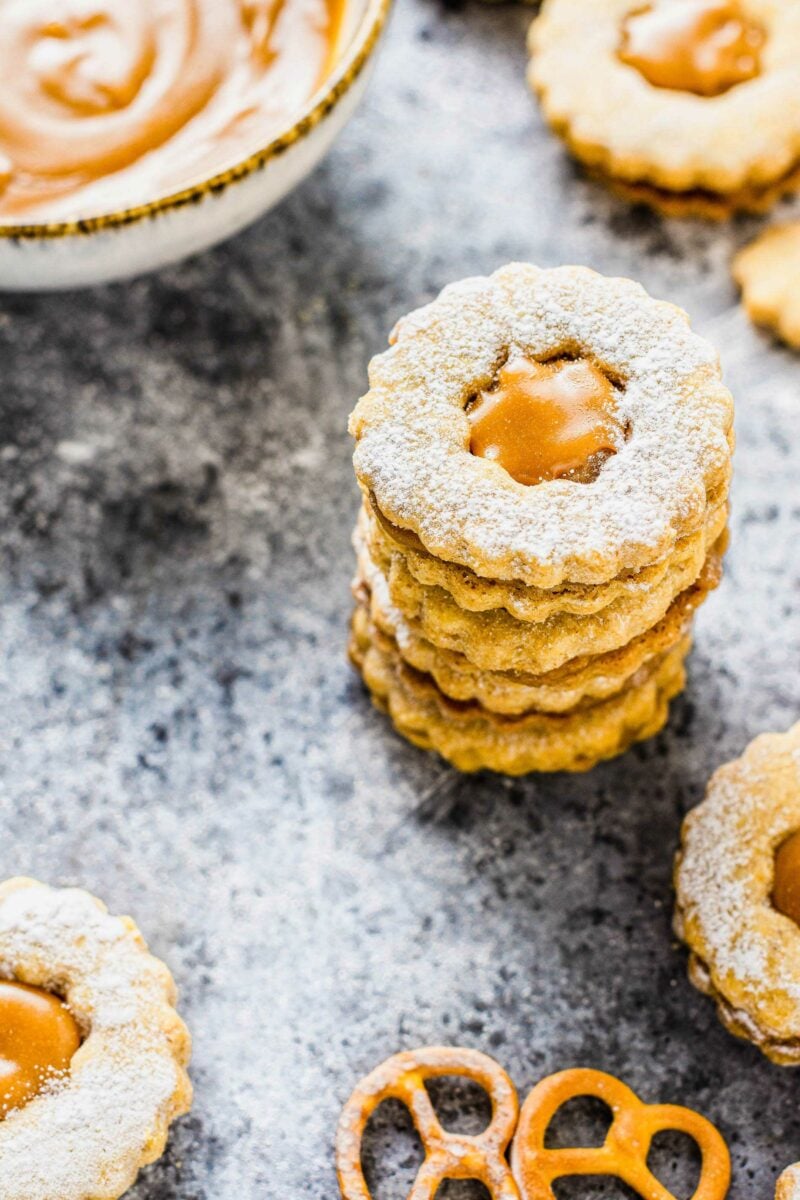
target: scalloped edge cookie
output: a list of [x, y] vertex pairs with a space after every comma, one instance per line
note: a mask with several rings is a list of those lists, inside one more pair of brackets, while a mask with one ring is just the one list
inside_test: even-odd
[[749, 316], [755, 323], [766, 327], [792, 348], [800, 349], [800, 220], [775, 226], [765, 231], [736, 256], [733, 266], [733, 275], [742, 292], [742, 302]]
[[644, 182], [636, 183], [615, 178], [595, 169], [587, 168], [589, 175], [603, 184], [620, 198], [633, 205], [644, 205], [668, 218], [693, 219], [720, 222], [728, 220], [740, 213], [757, 216], [766, 214], [783, 199], [800, 191], [800, 168], [795, 168], [785, 177], [773, 184], [761, 188], [743, 189], [728, 196], [700, 189], [683, 192], [672, 192]]
[[[360, 484], [395, 528], [411, 530], [431, 555], [468, 567], [480, 576], [549, 589], [572, 583], [604, 585], [624, 572], [637, 571], [672, 553], [678, 541], [703, 527], [710, 509], [724, 502], [731, 471], [732, 399], [721, 379], [717, 352], [690, 330], [687, 315], [673, 305], [651, 299], [640, 285], [573, 266], [543, 270], [517, 262], [487, 278], [466, 279], [445, 289], [437, 300], [398, 322], [391, 348], [370, 363], [370, 390], [358, 403], [349, 424], [356, 443], [354, 466]], [[529, 488], [518, 483], [497, 464], [469, 453], [470, 425], [464, 408], [474, 394], [492, 383], [499, 365], [513, 351], [539, 360], [566, 354], [589, 356], [622, 383], [616, 416], [631, 434], [590, 485], [555, 479]]]
[[140, 1169], [162, 1155], [171, 1122], [190, 1108], [192, 1091], [186, 1068], [190, 1053], [190, 1035], [174, 1008], [176, 989], [168, 968], [150, 953], [131, 918], [112, 916], [98, 899], [77, 888], [52, 888], [29, 878], [14, 878], [0, 884], [0, 976], [49, 990], [63, 998], [85, 1038], [72, 1060], [68, 1076], [58, 1087], [44, 1091], [0, 1122], [0, 1196], [24, 1200], [117, 1200], [133, 1183]]
[[510, 775], [555, 771], [584, 772], [604, 760], [622, 754], [633, 742], [650, 737], [662, 728], [668, 717], [670, 700], [681, 691], [685, 683], [684, 661], [692, 643], [688, 636], [651, 671], [644, 670], [622, 693], [573, 713], [560, 715], [533, 713], [518, 718], [495, 715], [475, 704], [462, 704], [446, 699], [432, 680], [405, 664], [395, 646], [386, 648], [373, 640], [368, 626], [355, 619], [351, 628], [350, 656], [371, 694], [375, 706], [388, 713], [397, 731], [418, 747], [436, 751], [460, 771], [471, 772], [485, 768]]
[[[636, 68], [621, 61], [618, 52], [623, 21], [637, 6], [630, 0], [546, 0], [529, 31], [529, 83], [538, 96], [547, 121], [580, 160], [603, 177], [634, 185], [648, 185], [679, 199], [703, 191], [714, 204], [747, 207], [750, 200], [777, 199], [800, 164], [800, 9], [770, 0], [743, 0], [744, 12], [767, 32], [759, 75], [713, 98], [652, 85]], [[649, 201], [653, 196], [643, 192], [639, 198]]]
[[535, 589], [518, 582], [484, 579], [467, 568], [432, 557], [421, 545], [393, 536], [392, 527], [365, 500], [359, 518], [359, 524], [373, 560], [388, 578], [394, 556], [399, 555], [410, 573], [420, 585], [440, 587], [451, 595], [461, 609], [477, 613], [503, 608], [515, 619], [525, 622], [541, 622], [557, 615], [590, 616], [616, 605], [618, 609], [626, 602], [633, 611], [641, 605], [643, 596], [655, 593], [674, 598], [698, 577], [711, 547], [723, 533], [728, 519], [728, 501], [710, 510], [703, 528], [680, 540], [671, 554], [638, 572], [625, 574], [604, 585], [571, 585], [553, 590]]
[[714, 999], [720, 1019], [731, 1032], [754, 1043], [775, 1063], [800, 1065], [800, 928], [771, 905], [775, 851], [784, 839], [800, 828], [800, 722], [785, 734], [764, 734], [750, 743], [742, 757], [718, 769], [709, 783], [706, 799], [685, 818], [675, 870], [676, 905], [675, 930], [690, 950], [689, 971], [694, 986]]
[[657, 624], [623, 646], [607, 653], [578, 656], [554, 670], [540, 674], [480, 668], [461, 652], [441, 647], [429, 639], [393, 605], [386, 579], [371, 559], [358, 528], [353, 537], [359, 567], [354, 586], [355, 599], [364, 605], [374, 626], [395, 644], [404, 660], [418, 671], [432, 676], [443, 693], [457, 701], [475, 700], [491, 711], [515, 716], [534, 709], [546, 712], [566, 712], [588, 701], [600, 700], [619, 692], [641, 667], [672, 648], [685, 634], [695, 612], [722, 577], [720, 553], [711, 554], [699, 579], [675, 600]]
[[[585, 617], [561, 614], [538, 624], [518, 622], [503, 609], [474, 613], [461, 609], [449, 593], [440, 588], [420, 585], [408, 571], [403, 560], [395, 560], [387, 580], [390, 600], [409, 626], [436, 647], [463, 655], [476, 666], [486, 671], [519, 671], [537, 675], [552, 672], [582, 657], [612, 654], [648, 634], [681, 599], [645, 593], [638, 608], [630, 612], [625, 604], [621, 610], [614, 605], [598, 614]], [[726, 532], [710, 553], [699, 578], [684, 592], [694, 592], [694, 608], [704, 601], [709, 591], [717, 587], [721, 578], [721, 559], [727, 544]]]

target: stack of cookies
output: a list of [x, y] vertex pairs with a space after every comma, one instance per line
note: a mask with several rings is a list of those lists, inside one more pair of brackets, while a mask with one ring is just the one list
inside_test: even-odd
[[408, 740], [438, 752], [462, 770], [488, 768], [509, 773], [586, 769], [662, 728], [670, 699], [683, 688], [693, 612], [719, 581], [726, 530], [732, 435], [732, 398], [721, 382], [717, 357], [676, 307], [654, 301], [638, 285], [577, 268], [541, 269], [516, 263], [490, 276], [451, 286], [432, 304], [399, 322], [390, 349], [370, 364], [370, 390], [352, 414], [356, 473], [364, 498], [354, 537], [358, 561], [350, 652], [374, 699]]

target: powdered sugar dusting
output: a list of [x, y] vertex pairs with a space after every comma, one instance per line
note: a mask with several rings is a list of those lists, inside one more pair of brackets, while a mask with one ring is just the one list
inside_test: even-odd
[[[721, 382], [716, 352], [690, 330], [684, 312], [651, 299], [639, 285], [623, 279], [608, 279], [583, 268], [540, 269], [514, 263], [486, 279], [470, 279], [446, 288], [438, 300], [399, 322], [394, 346], [370, 364], [371, 391], [360, 401], [350, 421], [357, 444], [353, 463], [360, 481], [389, 519], [416, 532], [430, 553], [470, 567], [480, 574], [552, 587], [565, 580], [596, 583], [627, 569], [636, 569], [669, 551], [678, 536], [699, 526], [712, 493], [728, 485], [732, 400]], [[606, 463], [596, 481], [586, 486], [559, 479], [528, 488], [516, 482], [498, 465], [469, 453], [469, 424], [463, 410], [470, 396], [493, 381], [498, 366], [510, 352], [544, 360], [565, 353], [591, 356], [622, 382], [617, 417], [630, 425], [631, 436], [620, 452]]]
[[0, 1196], [21, 1200], [110, 1200], [129, 1188], [140, 1166], [159, 1154], [169, 1121], [186, 1106], [190, 1090], [182, 1067], [188, 1054], [188, 1039], [171, 1006], [175, 987], [164, 965], [147, 953], [139, 934], [129, 920], [109, 915], [88, 893], [75, 889], [54, 890], [28, 881], [13, 881], [0, 887], [0, 975], [54, 990], [64, 998], [86, 1038], [73, 1059], [69, 1076], [0, 1122]]
[[719, 770], [710, 783], [706, 801], [690, 814], [685, 824], [683, 848], [676, 875], [680, 919], [688, 942], [705, 966], [714, 988], [729, 1006], [754, 1022], [763, 1037], [778, 1039], [800, 1038], [800, 932], [792, 921], [778, 913], [770, 904], [776, 847], [800, 826], [800, 724], [786, 735], [765, 735], [751, 744], [743, 758]]
[[700, 189], [725, 195], [775, 182], [796, 164], [800, 150], [800, 118], [795, 104], [800, 78], [796, 51], [800, 40], [800, 15], [795, 4], [752, 2], [746, 5], [769, 32], [759, 74], [715, 97], [713, 102], [684, 90], [655, 87], [638, 71], [621, 62], [618, 51], [621, 23], [634, 7], [630, 0], [608, 0], [595, 6], [588, 22], [583, 0], [555, 0], [544, 7], [530, 30], [530, 82], [539, 94], [549, 122], [585, 161], [625, 180], [648, 182], [680, 193]]

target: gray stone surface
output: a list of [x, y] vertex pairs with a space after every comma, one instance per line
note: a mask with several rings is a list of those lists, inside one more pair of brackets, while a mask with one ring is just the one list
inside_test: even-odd
[[[3, 871], [84, 885], [134, 917], [176, 974], [194, 1041], [195, 1112], [176, 1127], [167, 1156], [140, 1178], [135, 1200], [229, 1200], [335, 1196], [331, 1143], [339, 1109], [355, 1079], [400, 1046], [461, 1041], [497, 1054], [523, 1091], [546, 1072], [580, 1062], [617, 1071], [647, 1098], [687, 1102], [716, 1119], [732, 1144], [735, 1200], [770, 1196], [777, 1171], [800, 1154], [797, 1079], [728, 1036], [686, 980], [684, 958], [670, 936], [670, 868], [682, 813], [699, 800], [709, 773], [761, 730], [786, 727], [800, 712], [800, 490], [797, 479], [800, 364], [748, 325], [728, 277], [729, 256], [758, 223], [716, 228], [668, 223], [628, 210], [582, 179], [544, 128], [523, 84], [525, 9], [440, 8], [430, 0], [402, 0], [367, 101], [325, 165], [286, 203], [233, 243], [155, 278], [75, 296], [0, 299], [0, 480], [2, 737], [0, 819]], [[734, 537], [725, 584], [701, 614], [689, 688], [662, 736], [583, 778], [464, 778], [397, 739], [367, 700], [344, 660], [352, 522], [358, 504], [344, 422], [394, 319], [456, 277], [490, 270], [510, 258], [579, 263], [639, 278], [653, 293], [687, 306], [699, 330], [718, 343], [739, 408]], [[373, 1147], [380, 1197], [395, 1197], [412, 1149], [388, 1124]], [[660, 1156], [668, 1170], [677, 1142]]]

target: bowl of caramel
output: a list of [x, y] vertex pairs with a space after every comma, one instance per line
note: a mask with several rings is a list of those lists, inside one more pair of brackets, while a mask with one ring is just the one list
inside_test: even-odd
[[356, 107], [363, 91], [391, 0], [0, 0], [0, 290], [42, 290], [84, 286], [144, 273], [204, 249], [236, 233], [274, 205], [317, 164]]

